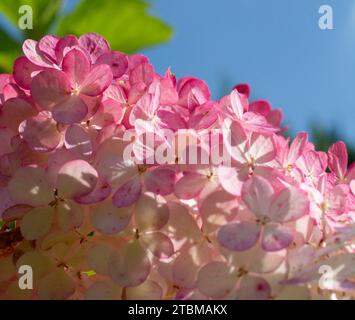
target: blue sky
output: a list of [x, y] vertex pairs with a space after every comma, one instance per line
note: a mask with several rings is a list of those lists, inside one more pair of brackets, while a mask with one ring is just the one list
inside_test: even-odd
[[[315, 122], [329, 128], [336, 128], [340, 135], [355, 143], [354, 127], [355, 123], [355, 0], [322, 0], [221, 0], [217, 1], [205, 0], [152, 0], [152, 12], [167, 21], [176, 30], [171, 42], [144, 51], [160, 73], [170, 66], [177, 76], [191, 75], [204, 79], [209, 85], [213, 95], [216, 99], [234, 84], [244, 82], [251, 83], [254, 97], [267, 99], [276, 107], [283, 108], [286, 123], [295, 132], [309, 129], [310, 123]], [[318, 23], [320, 16], [318, 10], [322, 4], [328, 4], [333, 8], [334, 30], [320, 30]]]

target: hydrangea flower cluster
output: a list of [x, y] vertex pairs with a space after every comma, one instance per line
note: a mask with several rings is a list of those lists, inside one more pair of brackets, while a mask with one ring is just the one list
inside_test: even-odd
[[[23, 45], [24, 55], [15, 60], [13, 74], [0, 74], [0, 214], [3, 224], [0, 234], [0, 299], [326, 299], [355, 298], [355, 254], [354, 249], [355, 227], [355, 164], [349, 167], [346, 147], [343, 142], [337, 142], [326, 152], [317, 151], [304, 131], [292, 140], [283, 136], [282, 113], [264, 100], [250, 101], [250, 88], [247, 84], [237, 85], [230, 94], [217, 101], [212, 101], [208, 86], [202, 80], [192, 77], [177, 79], [169, 69], [164, 76], [158, 75], [145, 56], [139, 54], [129, 55], [111, 50], [105, 39], [93, 32], [77, 37], [70, 35], [62, 37], [48, 35], [38, 41], [26, 40]], [[165, 164], [149, 159], [146, 152], [138, 152], [148, 134], [154, 135], [153, 152], [162, 147], [175, 149], [177, 133], [182, 133], [189, 139], [189, 143], [211, 155], [223, 149], [231, 159], [230, 164], [203, 163], [199, 158], [196, 163], [190, 164], [179, 156]], [[24, 265], [32, 266], [34, 276], [33, 290], [20, 290], [18, 269]], [[142, 161], [138, 163], [124, 156], [127, 146]], [[201, 141], [213, 131], [218, 132], [217, 139], [207, 145]], [[163, 133], [168, 130], [174, 134], [171, 141]], [[325, 266], [332, 271], [331, 277], [323, 272]], [[128, 132], [134, 133], [131, 140], [124, 139]]]

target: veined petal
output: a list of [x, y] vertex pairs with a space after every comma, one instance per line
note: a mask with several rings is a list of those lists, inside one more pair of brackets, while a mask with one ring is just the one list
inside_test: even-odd
[[98, 175], [96, 170], [87, 162], [82, 160], [74, 160], [68, 162], [62, 166], [58, 173], [57, 184], [58, 193], [61, 197], [66, 198], [73, 198], [82, 196], [91, 192], [94, 188], [96, 184], [98, 179]]
[[93, 207], [91, 215], [91, 219], [92, 223], [96, 230], [104, 234], [109, 234], [107, 235], [116, 234], [119, 232], [124, 230], [128, 225], [131, 219], [132, 213], [132, 207], [118, 208], [112, 204], [111, 198]]
[[192, 172], [187, 172], [189, 173], [184, 174], [184, 176], [178, 180], [175, 186], [175, 195], [180, 199], [186, 200], [189, 199], [195, 198], [200, 193], [207, 183], [208, 182], [207, 177], [201, 174]]
[[81, 126], [76, 124], [73, 124], [67, 128], [64, 139], [64, 143], [65, 147], [75, 155], [79, 157], [86, 156], [86, 157], [91, 155], [93, 151], [93, 147], [89, 133]]
[[99, 95], [111, 84], [113, 77], [112, 72], [109, 66], [104, 64], [94, 66], [85, 79], [82, 83], [80, 89], [80, 93], [90, 96], [95, 96]]
[[166, 201], [163, 197], [159, 195], [155, 195], [151, 193], [144, 193], [139, 199], [136, 205], [135, 210], [135, 217], [137, 226], [140, 231], [155, 231], [160, 229], [168, 222], [169, 216], [169, 209]]
[[71, 86], [74, 88], [78, 87], [84, 80], [89, 73], [90, 69], [90, 63], [86, 55], [81, 51], [77, 49], [73, 49], [67, 53], [64, 58], [62, 64], [62, 69], [67, 75], [71, 83]]
[[113, 78], [115, 79], [119, 78], [125, 74], [128, 68], [128, 60], [127, 55], [121, 52], [117, 51], [111, 51], [113, 52], [103, 54], [96, 60], [96, 64], [106, 64], [110, 66], [113, 74]]
[[239, 286], [238, 291], [236, 298], [238, 300], [266, 300], [271, 298], [271, 287], [269, 283], [264, 279], [260, 277], [251, 276], [247, 275], [241, 279]]
[[166, 195], [170, 194], [174, 191], [175, 179], [175, 171], [168, 169], [161, 169], [157, 168], [144, 174], [144, 183], [147, 190], [154, 193], [162, 195]]
[[269, 214], [269, 210], [271, 201], [274, 191], [272, 186], [269, 181], [264, 178], [260, 176], [254, 176], [244, 183], [242, 190], [242, 198], [247, 206], [255, 215], [259, 217], [266, 216]]
[[62, 100], [53, 106], [52, 112], [53, 118], [58, 122], [65, 124], [72, 124], [77, 123], [84, 119], [88, 112], [88, 108], [85, 102], [79, 96], [75, 95], [71, 95], [66, 97]]
[[160, 259], [168, 258], [173, 255], [174, 251], [174, 247], [172, 242], [169, 237], [164, 234], [161, 232], [153, 232], [149, 233], [141, 234], [140, 238], [142, 245], [147, 249], [155, 256]]
[[56, 148], [59, 144], [61, 140], [61, 135], [57, 128], [57, 124], [52, 118], [50, 112], [44, 111], [35, 116], [28, 119], [21, 123], [19, 127], [19, 132], [21, 136], [27, 143], [29, 147], [35, 151], [42, 152], [46, 152], [51, 151]]
[[71, 88], [69, 80], [67, 76], [64, 72], [57, 70], [53, 69], [49, 69], [41, 72], [33, 78], [31, 85], [31, 94], [34, 100], [42, 109], [47, 110], [51, 110], [55, 105], [59, 103], [64, 99], [68, 98], [71, 92]]
[[262, 238], [262, 246], [263, 250], [268, 251], [278, 251], [282, 249], [286, 248], [292, 243], [293, 239], [293, 235], [292, 231], [288, 228], [277, 224], [268, 223], [263, 229]]
[[43, 70], [43, 67], [37, 65], [33, 63], [26, 57], [22, 56], [22, 57], [17, 58], [14, 63], [13, 71], [13, 75], [16, 82], [19, 86], [25, 89], [30, 89], [32, 81], [32, 78], [39, 72]]
[[307, 193], [301, 189], [291, 186], [283, 189], [276, 195], [272, 201], [269, 212], [269, 215], [272, 220], [276, 222], [287, 222], [296, 220], [305, 215], [309, 213], [309, 209], [310, 205]]
[[123, 207], [127, 207], [131, 205], [137, 201], [141, 194], [142, 190], [142, 184], [139, 176], [137, 176], [129, 180], [118, 188], [114, 194], [112, 198], [112, 201], [115, 206], [119, 208]]
[[90, 32], [80, 36], [79, 41], [80, 46], [84, 48], [87, 51], [91, 58], [91, 62], [94, 63], [101, 55], [106, 53], [110, 51], [110, 47], [108, 43], [103, 37], [98, 34], [93, 32]]
[[150, 272], [151, 267], [150, 262], [145, 251], [140, 244], [139, 241], [132, 241], [119, 251], [115, 251], [111, 257], [109, 261], [108, 269], [111, 279], [117, 284], [122, 287], [135, 287], [143, 283], [147, 278]]
[[259, 238], [260, 234], [260, 227], [254, 222], [246, 222], [240, 222], [230, 223], [223, 226], [220, 229], [217, 236], [219, 243], [224, 247], [232, 251], [245, 251], [251, 248], [255, 245]]

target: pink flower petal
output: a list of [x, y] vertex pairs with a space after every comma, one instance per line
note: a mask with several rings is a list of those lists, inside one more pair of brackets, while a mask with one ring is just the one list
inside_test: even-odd
[[98, 65], [94, 67], [86, 77], [81, 85], [80, 89], [80, 93], [90, 96], [95, 96], [99, 95], [111, 84], [113, 77], [110, 67], [108, 65], [102, 64], [103, 65]]
[[198, 289], [205, 295], [212, 298], [216, 299], [220, 299], [228, 295], [233, 290], [236, 285], [236, 279], [235, 274], [231, 273], [231, 269], [225, 262], [212, 262], [202, 267], [198, 274], [198, 278], [197, 283]]
[[101, 103], [99, 108], [92, 119], [90, 121], [90, 125], [95, 127], [95, 129], [101, 129], [112, 124], [120, 124], [123, 118], [124, 114], [124, 110], [122, 107], [121, 103], [115, 100], [111, 99], [107, 99]]
[[294, 164], [298, 158], [302, 155], [308, 142], [308, 134], [305, 132], [300, 132], [295, 138], [291, 144], [288, 154], [287, 158], [287, 162], [290, 164]]
[[241, 194], [242, 188], [245, 181], [248, 180], [249, 173], [247, 167], [240, 169], [242, 170], [237, 170], [236, 168], [232, 167], [223, 166], [219, 166], [218, 169], [218, 178], [221, 185], [226, 191], [236, 196], [240, 196]]
[[80, 97], [75, 95], [71, 95], [66, 97], [65, 99], [54, 105], [52, 111], [53, 119], [63, 124], [72, 124], [77, 123], [84, 119], [88, 112], [88, 108], [85, 102]]
[[144, 84], [146, 86], [150, 85], [153, 81], [155, 78], [155, 73], [154, 68], [151, 64], [147, 63], [143, 63], [138, 65], [131, 71], [130, 78], [130, 83], [133, 85], [140, 83]]
[[189, 172], [189, 173], [184, 174], [184, 176], [177, 181], [175, 187], [175, 194], [179, 199], [188, 200], [186, 199], [191, 199], [197, 196], [202, 190], [206, 185], [208, 181], [206, 176], [203, 175], [198, 173]]
[[329, 161], [329, 167], [340, 179], [344, 178], [347, 171], [348, 161], [348, 155], [346, 146], [344, 142], [340, 141], [334, 144], [330, 147], [328, 151]]
[[143, 283], [147, 278], [149, 274], [151, 269], [151, 265], [148, 257], [146, 251], [142, 247], [138, 241], [133, 241], [128, 243], [125, 247], [120, 250], [115, 251], [113, 255], [110, 258], [108, 266], [109, 274], [112, 280], [117, 284], [122, 287], [135, 287]]
[[188, 123], [188, 127], [193, 129], [198, 130], [206, 129], [212, 126], [216, 121], [218, 117], [218, 111], [217, 106], [215, 102], [208, 102], [204, 104], [195, 108], [189, 119]]
[[174, 253], [174, 247], [172, 242], [169, 237], [164, 234], [160, 232], [151, 232], [153, 233], [148, 233], [141, 235], [140, 239], [143, 246], [148, 250], [156, 257], [159, 259], [165, 259], [171, 257]]
[[71, 88], [70, 83], [67, 76], [64, 72], [53, 69], [45, 70], [40, 73], [33, 78], [31, 86], [31, 94], [34, 100], [42, 109], [47, 110], [51, 110], [55, 104], [68, 97], [71, 92]]
[[251, 103], [248, 110], [252, 112], [258, 113], [266, 117], [270, 112], [271, 110], [271, 105], [268, 101], [264, 100], [258, 100]]
[[273, 224], [269, 223], [263, 228], [262, 239], [262, 246], [263, 250], [268, 251], [278, 251], [282, 249], [286, 248], [292, 243], [293, 239], [293, 234], [291, 230], [278, 224]]
[[355, 179], [353, 179], [350, 184], [351, 191], [355, 197]]
[[138, 176], [134, 178], [125, 183], [117, 189], [112, 198], [113, 203], [115, 206], [120, 208], [129, 206], [136, 202], [140, 196], [142, 191], [142, 187], [141, 182], [139, 177]]
[[117, 51], [113, 51], [110, 53], [106, 53], [102, 55], [97, 59], [96, 64], [106, 64], [110, 66], [112, 71], [113, 77], [115, 79], [119, 78], [125, 74], [128, 68], [128, 60], [127, 55], [121, 52]]
[[91, 220], [93, 225], [95, 229], [104, 234], [112, 235], [122, 231], [127, 227], [131, 219], [132, 213], [132, 207], [122, 208], [118, 208], [111, 203], [113, 202], [109, 199], [93, 207], [91, 214]]
[[73, 48], [78, 47], [79, 47], [79, 43], [77, 38], [75, 36], [71, 35], [67, 35], [61, 38], [60, 38], [55, 48], [55, 52], [56, 58], [59, 64], [61, 63], [65, 54]]
[[19, 127], [20, 123], [26, 119], [36, 115], [38, 111], [34, 107], [25, 100], [20, 98], [11, 98], [5, 102], [1, 110], [0, 117], [0, 127], [7, 127], [11, 129], [15, 132], [17, 132]]
[[47, 152], [52, 150], [56, 148], [59, 144], [61, 140], [61, 135], [58, 131], [57, 127], [57, 123], [53, 120], [49, 112], [45, 111], [40, 113], [36, 116], [28, 119], [21, 123], [19, 127], [19, 132], [21, 136], [27, 143], [29, 147], [35, 151], [42, 152]]
[[272, 138], [270, 137], [264, 137], [266, 136], [260, 134], [254, 133], [251, 137], [249, 153], [253, 158], [257, 164], [263, 164], [269, 162], [275, 158], [276, 153], [276, 149]]
[[89, 74], [90, 70], [90, 63], [86, 55], [81, 51], [77, 49], [73, 49], [67, 53], [64, 58], [62, 64], [62, 69], [67, 75], [70, 81], [73, 88], [77, 88], [84, 80], [87, 75]]
[[159, 230], [168, 222], [169, 216], [169, 209], [166, 200], [161, 196], [150, 193], [142, 194], [137, 203], [135, 209], [135, 217], [137, 226], [139, 230], [144, 232], [151, 231], [155, 231]]
[[51, 35], [44, 35], [46, 36], [42, 37], [38, 43], [38, 49], [47, 59], [53, 63], [56, 63], [56, 58], [55, 49], [59, 39], [57, 36]]
[[101, 36], [96, 33], [92, 32], [90, 32], [83, 35], [79, 38], [79, 42], [80, 46], [84, 48], [87, 51], [91, 58], [91, 62], [95, 64], [96, 61], [101, 55], [106, 53], [110, 51], [110, 47], [107, 41]]
[[210, 92], [208, 87], [206, 83], [199, 79], [191, 77], [186, 77], [179, 80], [178, 86], [179, 100], [178, 104], [189, 109], [189, 110], [193, 110], [195, 107], [203, 104], [210, 100]]
[[290, 187], [285, 188], [275, 196], [271, 204], [269, 215], [272, 220], [276, 222], [287, 222], [296, 220], [305, 215], [309, 213], [310, 203], [306, 192], [298, 188], [290, 186]]
[[247, 137], [245, 131], [241, 124], [238, 122], [234, 122], [229, 119], [225, 119], [223, 127], [223, 141], [226, 148], [231, 157], [237, 162], [242, 164], [247, 162], [245, 147], [246, 149]]
[[240, 84], [236, 85], [233, 89], [237, 89], [238, 92], [244, 95], [248, 98], [250, 97], [251, 89], [249, 84], [245, 83], [246, 84]]
[[160, 169], [158, 168], [151, 171], [149, 171], [144, 174], [144, 184], [147, 190], [160, 195], [166, 195], [170, 194], [174, 191], [175, 179], [175, 171], [168, 169]]
[[259, 238], [260, 234], [260, 227], [254, 222], [246, 222], [238, 222], [227, 224], [221, 227], [218, 233], [218, 240], [221, 245], [226, 248], [232, 251], [245, 251], [253, 247], [257, 242]]
[[51, 67], [53, 66], [53, 62], [48, 59], [45, 55], [38, 50], [38, 42], [30, 39], [28, 39], [24, 41], [22, 48], [24, 53], [29, 60], [33, 63], [38, 66], [45, 67]]
[[271, 298], [271, 287], [269, 283], [264, 279], [260, 277], [250, 276], [249, 275], [242, 278], [238, 288], [238, 292], [236, 298], [238, 300], [266, 300]]
[[89, 156], [92, 154], [93, 150], [91, 139], [89, 134], [82, 126], [74, 124], [68, 127], [65, 133], [64, 142], [65, 147], [75, 155], [78, 157]]
[[243, 97], [237, 90], [233, 90], [230, 95], [231, 106], [234, 113], [237, 118], [238, 119], [242, 119], [244, 112], [244, 107], [242, 99]]
[[14, 63], [13, 71], [13, 75], [16, 82], [19, 86], [25, 89], [30, 89], [32, 81], [33, 76], [34, 76], [44, 68], [32, 63], [27, 57], [22, 56], [22, 57], [17, 58]]
[[91, 192], [94, 188], [98, 180], [98, 176], [96, 171], [88, 162], [81, 160], [74, 160], [68, 162], [62, 166], [58, 173], [57, 184], [58, 193], [60, 197], [67, 198], [73, 198], [82, 196], [87, 194]]
[[164, 106], [160, 106], [157, 112], [157, 115], [161, 123], [161, 126], [168, 129], [173, 130], [183, 129], [187, 127], [186, 125], [186, 121], [184, 119], [182, 115], [181, 110], [176, 107]]
[[250, 210], [257, 216], [263, 217], [269, 215], [269, 209], [272, 197], [274, 192], [272, 186], [269, 181], [262, 177], [258, 176], [253, 176], [252, 178], [245, 182], [242, 191], [242, 198], [245, 203]]
[[111, 193], [111, 188], [109, 184], [105, 181], [101, 180], [99, 180], [96, 185], [94, 189], [88, 194], [80, 197], [75, 198], [75, 201], [81, 204], [92, 204], [101, 202], [108, 198]]

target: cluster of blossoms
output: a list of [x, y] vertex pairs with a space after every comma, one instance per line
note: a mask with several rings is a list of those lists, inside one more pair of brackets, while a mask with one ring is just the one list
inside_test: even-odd
[[[192, 77], [177, 78], [168, 70], [163, 77], [158, 75], [145, 56], [126, 54], [111, 50], [109, 44], [99, 35], [90, 32], [78, 38], [70, 35], [60, 38], [49, 34], [38, 41], [26, 40], [23, 45], [24, 55], [14, 62], [13, 74], [0, 74], [0, 217], [2, 224], [0, 235], [0, 299], [270, 299], [355, 298], [355, 165], [348, 167], [347, 149], [342, 141], [331, 146], [327, 153], [315, 150], [306, 133], [299, 133], [292, 142], [283, 136], [282, 113], [263, 100], [249, 102], [250, 90], [249, 85], [239, 85], [219, 101], [212, 101], [208, 87], [203, 81]], [[149, 134], [154, 136], [153, 150], [175, 148], [177, 133], [184, 135], [190, 143], [212, 156], [222, 150], [230, 156], [230, 164], [198, 161], [192, 164], [178, 156], [165, 165], [148, 158], [147, 152], [138, 152]], [[33, 290], [20, 290], [18, 269], [24, 265], [32, 266], [34, 276]], [[201, 139], [211, 132], [219, 132], [216, 139], [207, 144]], [[127, 146], [140, 159], [139, 163], [124, 156]], [[323, 268], [333, 271], [331, 278], [324, 279]], [[124, 138], [128, 131], [135, 133], [130, 140]], [[169, 142], [164, 131], [174, 132]]]

